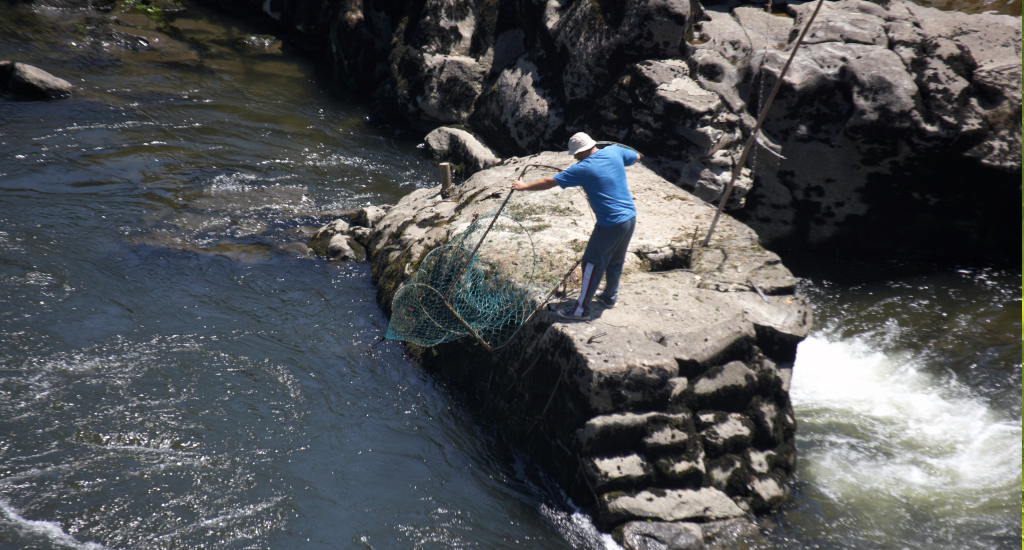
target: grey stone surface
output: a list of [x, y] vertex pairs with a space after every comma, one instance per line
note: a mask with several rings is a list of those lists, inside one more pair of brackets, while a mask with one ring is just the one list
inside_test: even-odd
[[572, 102], [590, 98], [606, 82], [617, 77], [624, 59], [674, 58], [686, 51], [685, 36], [692, 24], [690, 3], [686, 0], [656, 0], [650, 1], [626, 0], [613, 6], [615, 11], [608, 10], [613, 4], [604, 5], [591, 2], [577, 2], [565, 3], [548, 14], [547, 27], [558, 51], [567, 61], [561, 73], [561, 81], [567, 101]]
[[[945, 12], [896, 0], [885, 5], [848, 0], [826, 4], [797, 56], [764, 127], [782, 147], [783, 160], [760, 155], [759, 182], [743, 215], [768, 243], [823, 247], [827, 243], [866, 249], [913, 245], [930, 248], [940, 241], [947, 250], [952, 242], [971, 240], [971, 247], [992, 246], [998, 239], [981, 219], [963, 215], [970, 209], [992, 210], [992, 204], [966, 205], [984, 194], [1002, 194], [1007, 201], [1015, 200], [1011, 174], [1020, 172], [1020, 17]], [[978, 195], [963, 194], [958, 172], [973, 164], [975, 173], [987, 166], [993, 169], [985, 179], [986, 191]], [[762, 64], [765, 73], [777, 75], [789, 52], [769, 50]], [[793, 7], [795, 30], [810, 14], [811, 4]], [[963, 231], [951, 231], [953, 219]], [[892, 218], [894, 212], [908, 214]]]
[[530, 58], [524, 57], [500, 73], [494, 86], [483, 94], [478, 102], [472, 121], [474, 127], [479, 129], [489, 142], [503, 146], [507, 151], [517, 154], [531, 153], [554, 142], [564, 124], [564, 108], [554, 92], [542, 82], [538, 67]]
[[702, 528], [697, 524], [686, 522], [628, 522], [616, 530], [615, 537], [625, 550], [705, 550]]
[[22, 63], [7, 61], [0, 61], [0, 86], [5, 87], [15, 94], [29, 98], [42, 99], [57, 99], [70, 96], [74, 91], [74, 86], [68, 82], [36, 67]]
[[758, 512], [765, 512], [776, 507], [787, 499], [789, 495], [788, 487], [784, 483], [780, 483], [775, 477], [767, 475], [754, 475], [748, 483], [749, 493], [751, 496], [749, 503], [753, 511]]
[[584, 472], [588, 476], [591, 487], [596, 491], [608, 491], [626, 488], [633, 489], [645, 486], [653, 479], [654, 467], [641, 456], [636, 454], [623, 456], [601, 457], [591, 457], [584, 462]]
[[[338, 80], [373, 94], [381, 116], [398, 116], [428, 130], [440, 124], [465, 123], [503, 154], [529, 154], [544, 149], [560, 149], [569, 135], [579, 130], [640, 148], [663, 177], [708, 202], [720, 197], [763, 103], [814, 3], [790, 4], [784, 18], [758, 8], [674, 0], [603, 2], [485, 2], [481, 0], [435, 0], [419, 3], [345, 0], [327, 3], [275, 0], [272, 15], [289, 28], [297, 28], [326, 41]], [[1020, 17], [942, 11], [899, 0], [878, 3], [844, 0], [827, 3], [797, 56], [746, 166], [741, 166], [729, 206], [759, 231], [764, 242], [774, 247], [848, 247], [872, 251], [924, 246], [938, 251], [999, 248], [1005, 239], [1006, 206], [1019, 196], [1020, 150]], [[977, 174], [983, 190], [964, 187], [962, 174]], [[260, 0], [243, 0], [264, 9]]]
[[446, 124], [467, 122], [477, 98], [482, 90], [482, 81], [488, 67], [482, 65], [472, 58], [459, 55], [436, 55], [425, 53], [422, 57], [423, 62], [422, 69], [423, 85], [421, 89], [408, 91], [411, 97], [415, 92], [415, 103], [423, 120]]
[[733, 361], [724, 365], [712, 368], [699, 377], [695, 378], [692, 387], [692, 398], [695, 409], [716, 409], [721, 410], [728, 409], [730, 404], [744, 403], [750, 399], [756, 390], [757, 378], [755, 373], [741, 361]]
[[655, 465], [660, 481], [665, 487], [683, 487], [696, 486], [701, 484], [706, 473], [705, 456], [702, 451], [700, 453], [675, 456], [671, 455], [657, 459]]
[[647, 424], [647, 435], [640, 441], [646, 449], [652, 452], [661, 452], [684, 451], [695, 448], [696, 431], [690, 414], [678, 414], [676, 415], [659, 415], [651, 418]]
[[715, 457], [727, 453], [738, 452], [748, 447], [752, 443], [755, 429], [752, 421], [745, 415], [738, 413], [699, 413], [699, 426], [705, 426], [699, 432], [702, 439], [704, 448], [710, 457]]
[[472, 133], [457, 128], [441, 127], [430, 132], [424, 139], [428, 149], [435, 159], [446, 161], [462, 167], [461, 176], [467, 177], [480, 171], [498, 164], [500, 160], [494, 151], [481, 142]]
[[371, 206], [359, 207], [349, 219], [350, 225], [366, 228], [374, 228], [386, 214], [387, 210], [379, 206]]
[[748, 486], [751, 479], [751, 471], [748, 465], [738, 455], [728, 454], [706, 462], [707, 474], [711, 486], [720, 490], [731, 496], [743, 495], [748, 492]]
[[604, 526], [632, 520], [672, 521], [694, 519], [719, 519], [743, 516], [744, 512], [727, 495], [716, 489], [710, 488], [703, 488], [699, 490], [678, 489], [643, 491], [635, 494], [621, 493], [612, 493], [602, 496], [599, 504], [601, 511], [594, 518]]
[[759, 548], [765, 542], [765, 538], [754, 524], [746, 518], [733, 518], [702, 523], [701, 527], [708, 550], [741, 550]]
[[362, 246], [350, 236], [342, 234], [336, 234], [330, 238], [327, 248], [327, 256], [333, 260], [365, 260], [365, 253]]
[[658, 413], [637, 414], [633, 413], [621, 413], [596, 416], [587, 420], [583, 427], [577, 430], [576, 438], [582, 452], [589, 453], [635, 447], [641, 440], [647, 432], [647, 421]]

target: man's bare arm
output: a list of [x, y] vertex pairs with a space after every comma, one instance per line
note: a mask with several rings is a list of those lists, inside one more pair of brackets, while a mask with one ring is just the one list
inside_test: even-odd
[[547, 176], [540, 179], [525, 184], [522, 179], [519, 178], [513, 182], [512, 187], [514, 190], [537, 191], [545, 190], [555, 187], [557, 184], [552, 176]]

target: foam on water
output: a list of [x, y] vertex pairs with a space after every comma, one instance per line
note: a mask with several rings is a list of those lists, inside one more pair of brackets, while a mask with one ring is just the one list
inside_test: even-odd
[[800, 422], [799, 437], [810, 444], [801, 453], [800, 472], [827, 495], [844, 502], [868, 501], [904, 505], [914, 503], [928, 509], [986, 507], [993, 499], [1012, 498], [1021, 480], [1021, 427], [1019, 422], [995, 410], [954, 379], [941, 379], [928, 372], [919, 358], [893, 352], [885, 354], [875, 350], [861, 336], [835, 341], [819, 334], [811, 336], [800, 345], [795, 367], [791, 396]]
[[91, 542], [80, 542], [63, 530], [57, 523], [53, 522], [26, 519], [4, 499], [0, 499], [0, 532], [12, 532], [20, 539], [16, 542], [25, 546], [45, 544], [53, 548], [67, 548], [75, 550], [107, 550], [105, 546]]

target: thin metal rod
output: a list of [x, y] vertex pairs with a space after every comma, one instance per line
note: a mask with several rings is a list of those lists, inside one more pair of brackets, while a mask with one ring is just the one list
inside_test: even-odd
[[736, 181], [746, 161], [747, 156], [766, 117], [770, 106], [774, 100], [780, 88], [784, 78], [804, 38], [811, 26], [822, 5], [824, 0], [818, 0], [818, 4], [798, 38], [788, 59], [781, 71], [775, 84], [743, 149], [738, 163], [734, 165], [730, 181], [726, 187], [715, 215], [712, 221], [702, 247], [708, 247], [718, 220], [724, 209]]

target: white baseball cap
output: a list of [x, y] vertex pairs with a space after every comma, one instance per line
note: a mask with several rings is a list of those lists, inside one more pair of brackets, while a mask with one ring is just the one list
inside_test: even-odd
[[577, 153], [591, 149], [598, 144], [589, 135], [583, 132], [578, 132], [569, 139], [568, 146], [568, 153], [573, 156]]

